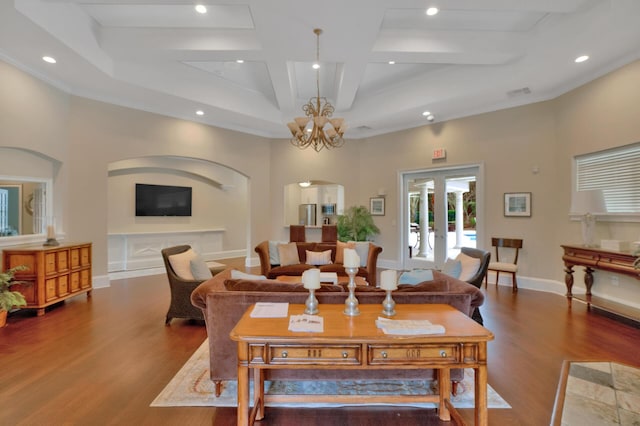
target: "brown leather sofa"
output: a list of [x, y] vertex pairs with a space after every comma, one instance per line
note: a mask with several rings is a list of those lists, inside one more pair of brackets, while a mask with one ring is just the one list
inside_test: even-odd
[[[323, 272], [336, 272], [338, 275], [347, 276], [342, 263], [336, 263], [336, 255], [337, 243], [325, 242], [296, 242], [300, 264], [283, 266], [270, 264], [269, 241], [263, 241], [255, 247], [255, 251], [259, 256], [261, 268], [261, 274], [265, 276], [269, 279], [274, 279], [279, 276], [301, 276], [304, 271], [311, 268], [317, 267]], [[370, 242], [366, 266], [358, 268], [357, 276], [363, 277], [370, 285], [375, 287], [377, 283], [377, 261], [378, 255], [382, 252], [382, 248]], [[306, 251], [312, 251], [319, 252], [331, 250], [331, 255], [332, 263], [327, 265], [315, 266], [306, 264]]]
[[[200, 284], [191, 295], [191, 302], [203, 312], [209, 341], [210, 359], [210, 377], [216, 384], [216, 389], [219, 394], [221, 381], [237, 379], [237, 346], [229, 337], [229, 333], [246, 310], [253, 304], [259, 302], [283, 302], [304, 304], [309, 292], [300, 284], [289, 284], [272, 280], [231, 280], [231, 268]], [[392, 294], [396, 304], [449, 304], [469, 316], [484, 302], [484, 295], [479, 289], [472, 285], [434, 270], [434, 280], [411, 286], [401, 286]], [[324, 380], [377, 378], [398, 379], [406, 378], [417, 379], [433, 379], [436, 373], [431, 370], [380, 370], [376, 371], [348, 370], [268, 370], [266, 379], [320, 379]], [[343, 286], [324, 285], [315, 293], [320, 305], [320, 313], [324, 304], [343, 304], [348, 294]], [[386, 294], [382, 290], [366, 286], [357, 289], [356, 296], [360, 304], [381, 304]], [[463, 378], [464, 370], [452, 370], [451, 378], [454, 384]]]

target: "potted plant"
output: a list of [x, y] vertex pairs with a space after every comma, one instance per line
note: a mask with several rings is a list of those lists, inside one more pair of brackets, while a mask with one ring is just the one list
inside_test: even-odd
[[12, 286], [18, 284], [25, 284], [21, 281], [15, 281], [14, 278], [15, 272], [22, 271], [29, 269], [24, 265], [19, 265], [4, 272], [0, 272], [0, 327], [4, 327], [6, 324], [7, 312], [15, 307], [25, 306], [27, 304], [23, 295], [19, 292], [10, 290]]
[[338, 238], [341, 242], [352, 241], [366, 241], [373, 236], [379, 234], [380, 230], [375, 224], [373, 218], [368, 209], [364, 206], [352, 206], [345, 211], [344, 214], [338, 216], [337, 224]]

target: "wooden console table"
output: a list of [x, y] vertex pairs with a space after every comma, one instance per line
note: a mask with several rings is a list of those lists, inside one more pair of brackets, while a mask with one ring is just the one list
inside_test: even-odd
[[[397, 315], [392, 319], [425, 319], [445, 327], [446, 332], [440, 335], [400, 336], [385, 335], [374, 323], [381, 314], [381, 306], [376, 304], [360, 304], [361, 315], [353, 317], [343, 315], [344, 305], [321, 304], [319, 308], [324, 321], [324, 331], [320, 333], [296, 333], [288, 331], [289, 318], [250, 318], [253, 306], [248, 309], [230, 334], [231, 339], [238, 342], [238, 425], [247, 425], [263, 418], [265, 400], [283, 402], [301, 401], [322, 402], [363, 402], [382, 403], [405, 402], [433, 402], [439, 404], [439, 418], [445, 421], [453, 419], [462, 423], [461, 418], [448, 399], [451, 392], [450, 368], [473, 368], [475, 372], [475, 425], [488, 425], [487, 402], [487, 342], [495, 338], [491, 332], [449, 305], [435, 304], [410, 304], [396, 305]], [[438, 369], [439, 395], [393, 395], [375, 396], [313, 395], [264, 395], [264, 369], [283, 369], [358, 369], [362, 370], [399, 369]], [[254, 406], [249, 415], [249, 369], [253, 369], [254, 387]], [[303, 314], [304, 305], [290, 304], [288, 315]]]
[[24, 294], [27, 303], [26, 309], [36, 309], [38, 316], [44, 315], [46, 307], [77, 295], [85, 293], [90, 297], [92, 288], [92, 243], [63, 243], [57, 246], [29, 245], [3, 248], [3, 266], [4, 270], [20, 265], [26, 265], [29, 270], [17, 272], [15, 276], [16, 280], [27, 282], [27, 285], [17, 285], [12, 288]]
[[[569, 307], [573, 298], [586, 302], [589, 308], [593, 308], [599, 312], [612, 315], [616, 318], [631, 322], [640, 326], [640, 310], [618, 303], [613, 302], [592, 295], [591, 290], [594, 283], [593, 271], [599, 270], [612, 272], [630, 276], [640, 279], [640, 271], [632, 267], [636, 258], [631, 252], [617, 252], [594, 247], [588, 247], [576, 245], [561, 245], [564, 251], [563, 260], [565, 267], [565, 282], [567, 289], [566, 295], [568, 299]], [[584, 280], [586, 288], [586, 295], [573, 295], [572, 288], [574, 283], [573, 266], [584, 266], [585, 270]]]

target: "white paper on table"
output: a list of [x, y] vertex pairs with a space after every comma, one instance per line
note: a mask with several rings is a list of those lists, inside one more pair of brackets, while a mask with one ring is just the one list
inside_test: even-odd
[[323, 332], [323, 317], [315, 315], [301, 314], [303, 315], [291, 315], [288, 330], [294, 332]]
[[279, 303], [259, 302], [255, 304], [255, 305], [249, 317], [256, 318], [284, 318], [288, 316], [288, 303]]
[[433, 324], [427, 320], [391, 320], [380, 316], [376, 321], [376, 326], [381, 329], [385, 334], [402, 335], [414, 335], [437, 334], [445, 334], [445, 328], [441, 325]]

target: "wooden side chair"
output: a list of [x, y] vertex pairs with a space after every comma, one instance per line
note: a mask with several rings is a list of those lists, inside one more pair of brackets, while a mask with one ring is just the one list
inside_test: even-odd
[[[492, 245], [495, 249], [495, 262], [489, 262], [488, 271], [494, 271], [496, 274], [496, 285], [498, 285], [500, 272], [502, 272], [511, 274], [513, 293], [518, 291], [516, 274], [518, 269], [517, 263], [519, 251], [523, 246], [523, 239], [501, 238], [492, 238]], [[488, 273], [485, 277], [485, 288], [488, 284]], [[507, 259], [511, 259], [511, 261], [505, 259], [505, 254]], [[500, 255], [502, 252], [502, 261]]]
[[321, 241], [324, 242], [332, 243], [337, 242], [337, 226], [335, 225], [323, 225], [322, 228], [322, 236]]
[[306, 242], [306, 230], [304, 225], [290, 225], [290, 237], [289, 242]]

